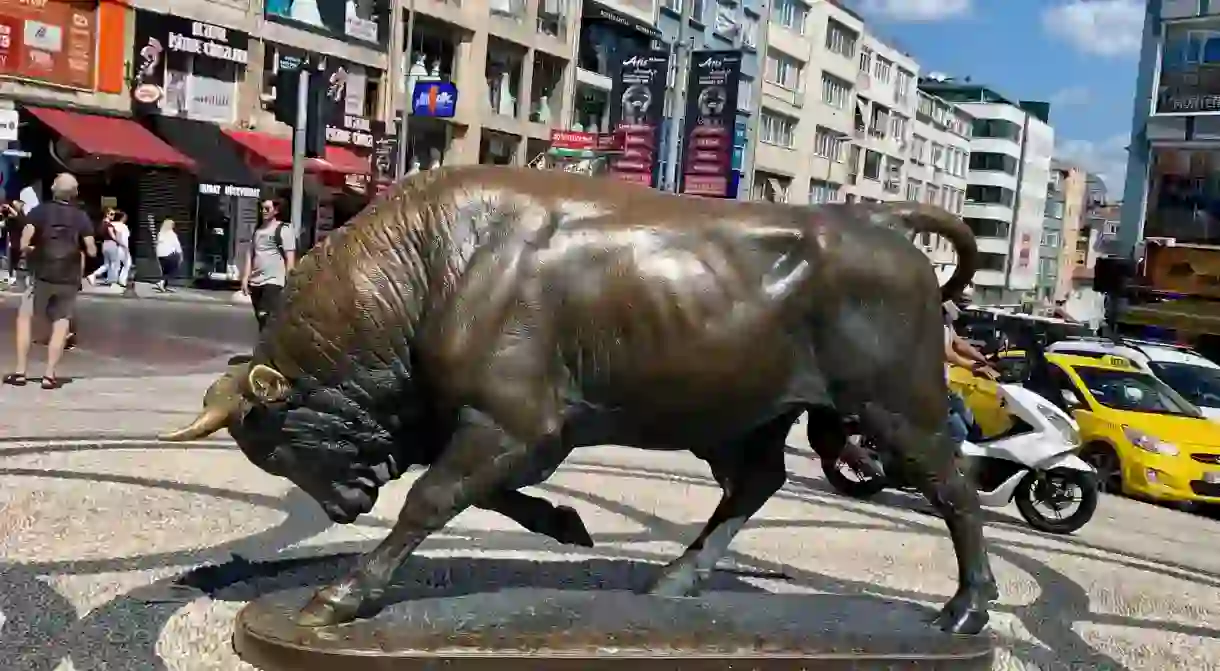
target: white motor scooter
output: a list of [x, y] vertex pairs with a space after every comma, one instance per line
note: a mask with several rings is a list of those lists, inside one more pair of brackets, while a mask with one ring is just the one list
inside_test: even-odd
[[[1095, 470], [1074, 453], [1080, 443], [1077, 425], [1067, 413], [1036, 393], [1019, 385], [1005, 384], [997, 386], [1001, 404], [1014, 418], [1014, 426], [999, 436], [983, 441], [962, 443], [961, 450], [977, 489], [981, 506], [1002, 507], [1014, 500], [1022, 516], [1034, 528], [1051, 533], [1069, 534], [1084, 526], [1095, 512], [1099, 496]], [[879, 450], [871, 440], [855, 434], [844, 449], [852, 456], [821, 464], [827, 479], [836, 490], [854, 497], [867, 498], [888, 487], [914, 491], [914, 487], [902, 477], [896, 461], [884, 450]]]

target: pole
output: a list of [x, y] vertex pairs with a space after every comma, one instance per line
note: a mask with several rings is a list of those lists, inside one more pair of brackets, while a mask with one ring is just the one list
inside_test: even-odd
[[[410, 0], [407, 8], [408, 16], [404, 50], [406, 54], [407, 67], [401, 75], [405, 96], [400, 112], [398, 127], [396, 179], [401, 181], [406, 175], [407, 171], [409, 147], [409, 119], [412, 106], [413, 91], [407, 89], [412, 82], [408, 74], [413, 63], [412, 47], [416, 15], [415, 0]], [[399, 54], [400, 62], [403, 55]]]
[[302, 63], [299, 72], [295, 126], [293, 138], [290, 219], [292, 223], [295, 240], [300, 241], [303, 224], [303, 205], [305, 170], [305, 152], [309, 98], [310, 64]]
[[675, 68], [673, 108], [671, 108], [668, 149], [666, 163], [666, 188], [676, 194], [679, 190], [679, 173], [678, 166], [680, 154], [679, 146], [685, 121], [686, 99], [689, 61], [688, 33], [694, 2], [684, 2], [677, 43], [674, 46]]

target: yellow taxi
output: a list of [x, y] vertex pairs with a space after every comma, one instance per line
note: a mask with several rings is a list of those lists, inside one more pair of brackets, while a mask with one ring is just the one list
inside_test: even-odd
[[[1047, 353], [1053, 377], [1079, 426], [1082, 446], [1081, 457], [1097, 469], [1099, 484], [1106, 491], [1172, 502], [1192, 503], [1197, 502], [1220, 503], [1220, 423], [1205, 419], [1199, 409], [1154, 376], [1141, 372], [1124, 358], [1109, 356], [1084, 356]], [[995, 436], [1011, 427], [1012, 419], [1001, 407], [996, 392], [996, 383], [954, 366], [949, 385], [961, 394], [973, 413], [983, 436]], [[1002, 379], [1024, 379], [1026, 361], [1024, 351], [1006, 351], [997, 356]]]

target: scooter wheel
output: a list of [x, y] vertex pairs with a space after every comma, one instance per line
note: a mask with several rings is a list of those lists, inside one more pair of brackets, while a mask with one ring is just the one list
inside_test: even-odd
[[[1024, 519], [1035, 529], [1053, 534], [1070, 534], [1083, 527], [1094, 516], [1099, 500], [1098, 484], [1095, 474], [1071, 469], [1056, 469], [1045, 473], [1041, 479], [1033, 471], [1024, 477], [1014, 495], [1018, 509]], [[1079, 500], [1073, 500], [1076, 509], [1065, 517], [1049, 516], [1043, 512], [1043, 507], [1054, 510], [1064, 505], [1064, 491], [1079, 491]]]
[[821, 463], [823, 472], [829, 484], [837, 491], [847, 496], [862, 499], [870, 498], [886, 489], [888, 484], [885, 477], [871, 477], [851, 471], [854, 478], [843, 472], [852, 470], [840, 460], [830, 461], [823, 459]]

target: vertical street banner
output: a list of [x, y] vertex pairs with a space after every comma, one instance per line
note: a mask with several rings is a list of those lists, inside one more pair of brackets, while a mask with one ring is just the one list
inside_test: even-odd
[[660, 133], [664, 109], [664, 100], [669, 56], [666, 51], [629, 51], [619, 55], [612, 72], [613, 84], [610, 99], [610, 123], [621, 151], [610, 163], [610, 174], [617, 179], [647, 186], [656, 186], [660, 151]]
[[738, 103], [738, 87], [741, 73], [742, 55], [740, 51], [718, 51], [696, 51], [692, 55], [687, 86], [685, 119], [682, 144], [681, 194], [723, 198], [735, 197], [732, 180], [735, 125]]

